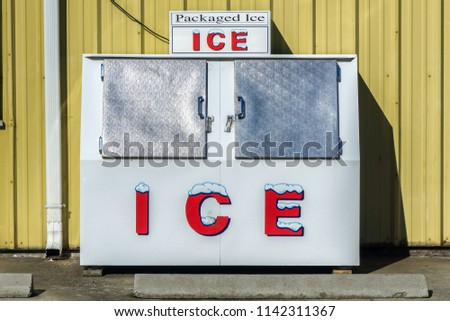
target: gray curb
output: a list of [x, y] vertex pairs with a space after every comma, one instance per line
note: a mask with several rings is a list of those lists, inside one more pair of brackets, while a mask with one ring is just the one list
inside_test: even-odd
[[325, 275], [210, 275], [136, 274], [134, 282], [134, 295], [139, 298], [160, 299], [352, 299], [425, 298], [429, 296], [427, 283], [423, 274], [395, 274]]
[[33, 292], [33, 279], [32, 274], [16, 273], [0, 273], [0, 298], [26, 298], [32, 296]]

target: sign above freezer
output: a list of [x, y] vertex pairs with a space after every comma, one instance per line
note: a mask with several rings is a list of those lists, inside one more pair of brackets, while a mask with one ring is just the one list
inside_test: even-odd
[[225, 53], [230, 54], [241, 54], [245, 53], [256, 54], [270, 54], [270, 11], [253, 11], [245, 12], [241, 11], [237, 12], [228, 11], [224, 12], [202, 12], [180, 11], [170, 11], [170, 54], [221, 54]]

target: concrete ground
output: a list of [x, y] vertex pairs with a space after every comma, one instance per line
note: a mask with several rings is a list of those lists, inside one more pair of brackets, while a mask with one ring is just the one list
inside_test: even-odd
[[[0, 254], [0, 273], [32, 273], [34, 278], [35, 296], [24, 300], [140, 300], [132, 296], [134, 277], [134, 273], [213, 273], [274, 274], [317, 273], [331, 273], [331, 269], [319, 268], [311, 268], [303, 269], [291, 267], [287, 268], [266, 268], [262, 267], [244, 268], [235, 267], [209, 268], [205, 267], [199, 268], [190, 267], [180, 268], [175, 267], [129, 268], [108, 268], [104, 270], [105, 275], [101, 277], [89, 277], [83, 276], [83, 268], [79, 264], [79, 255], [75, 253], [66, 259], [56, 260], [45, 259], [44, 254], [9, 254]], [[431, 297], [425, 300], [450, 300], [450, 256], [436, 255], [433, 251], [419, 252], [412, 255], [402, 255], [364, 254], [361, 259], [361, 267], [355, 268], [354, 273], [381, 273], [388, 274], [417, 273], [424, 274], [426, 278]]]

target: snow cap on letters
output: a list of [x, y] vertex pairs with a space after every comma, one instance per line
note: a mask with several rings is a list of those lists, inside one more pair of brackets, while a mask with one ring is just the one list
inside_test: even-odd
[[299, 194], [303, 192], [303, 189], [301, 185], [295, 184], [291, 184], [281, 183], [279, 184], [267, 184], [265, 185], [265, 189], [266, 191], [271, 190], [275, 191], [278, 194], [283, 194], [287, 192], [295, 192]]
[[149, 192], [149, 186], [146, 184], [142, 182], [140, 182], [135, 188], [136, 192], [138, 192], [142, 193]]
[[197, 184], [193, 186], [191, 190], [189, 191], [189, 195], [194, 196], [194, 195], [203, 194], [211, 194], [213, 193], [220, 194], [223, 196], [228, 196], [226, 189], [223, 185], [211, 182], [205, 182], [203, 183]]

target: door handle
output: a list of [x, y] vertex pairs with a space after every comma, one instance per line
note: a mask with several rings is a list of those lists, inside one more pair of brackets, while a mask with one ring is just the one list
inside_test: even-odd
[[198, 99], [198, 115], [200, 119], [204, 119], [205, 117], [203, 113], [203, 106], [204, 98], [201, 96], [199, 96]]
[[246, 116], [246, 110], [245, 101], [242, 96], [238, 96], [238, 100], [240, 103], [240, 113], [237, 115], [238, 119], [244, 119]]

